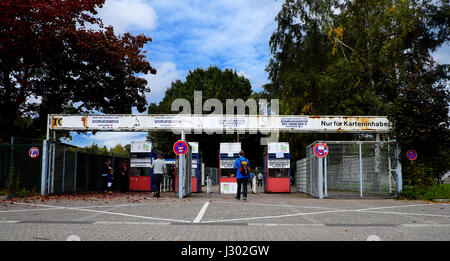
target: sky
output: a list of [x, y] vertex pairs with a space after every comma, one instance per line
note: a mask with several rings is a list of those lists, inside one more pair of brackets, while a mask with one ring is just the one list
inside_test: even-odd
[[[157, 75], [142, 75], [147, 79], [151, 92], [146, 95], [148, 103], [159, 103], [162, 99], [167, 88], [177, 79], [184, 81], [187, 74], [197, 68], [206, 68], [210, 66], [217, 66], [222, 69], [232, 69], [249, 79], [254, 91], [262, 91], [262, 86], [268, 82], [267, 75], [265, 68], [269, 62], [270, 58], [269, 42], [271, 34], [276, 30], [277, 25], [274, 19], [281, 7], [283, 1], [267, 0], [156, 0], [106, 0], [105, 5], [97, 11], [104, 24], [113, 26], [117, 35], [127, 32], [137, 35], [142, 33], [152, 38], [152, 42], [145, 46], [147, 59], [153, 67], [157, 69]], [[96, 134], [80, 135], [72, 132], [73, 140], [69, 143], [79, 146], [88, 146], [95, 143], [101, 146], [113, 147], [117, 144], [126, 145], [132, 140], [145, 140], [146, 133], [116, 133], [105, 132]], [[134, 108], [133, 114], [139, 114]]]
[[[152, 37], [152, 42], [145, 46], [147, 59], [153, 67], [157, 69], [157, 75], [142, 75], [147, 79], [151, 92], [146, 94], [148, 103], [157, 103], [161, 101], [167, 88], [177, 79], [184, 81], [188, 72], [200, 67], [205, 69], [210, 66], [217, 66], [222, 69], [232, 69], [249, 79], [253, 90], [257, 92], [262, 91], [262, 86], [268, 82], [268, 75], [265, 69], [271, 57], [269, 46], [270, 35], [276, 30], [277, 25], [274, 19], [281, 8], [283, 0], [130, 0], [106, 0], [105, 6], [97, 11], [104, 24], [113, 26], [117, 35], [129, 32], [134, 35], [143, 34]], [[73, 140], [68, 143], [80, 146], [87, 146], [95, 143], [100, 146], [114, 147], [116, 144], [127, 145], [133, 140], [145, 140], [146, 133], [118, 133], [105, 132], [94, 135], [78, 135], [73, 132]], [[438, 49], [434, 56], [439, 63], [450, 63], [450, 45]], [[139, 114], [134, 108], [133, 113]]]

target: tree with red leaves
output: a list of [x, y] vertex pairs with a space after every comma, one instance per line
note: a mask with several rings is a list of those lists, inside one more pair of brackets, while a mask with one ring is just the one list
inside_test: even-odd
[[[136, 107], [138, 111], [143, 112], [147, 104], [145, 93], [150, 91], [146, 80], [138, 75], [151, 73], [156, 74], [155, 70], [146, 59], [144, 45], [151, 42], [151, 38], [142, 34], [135, 36], [128, 33], [116, 35], [112, 27], [104, 27], [101, 20], [95, 16], [97, 13], [96, 9], [101, 8], [105, 0], [2, 0], [0, 4], [0, 121], [3, 136], [37, 135], [42, 136], [45, 132], [47, 114], [64, 113], [88, 113], [94, 111], [108, 113], [131, 113], [132, 107]], [[100, 29], [89, 29], [96, 26]]]

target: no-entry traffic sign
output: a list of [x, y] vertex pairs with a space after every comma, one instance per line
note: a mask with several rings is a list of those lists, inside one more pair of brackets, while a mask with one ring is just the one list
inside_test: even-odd
[[417, 152], [414, 150], [408, 150], [406, 154], [407, 154], [407, 158], [412, 161], [416, 159], [417, 157]]
[[318, 143], [314, 146], [313, 151], [314, 153], [317, 157], [322, 158], [326, 156], [327, 156], [328, 152], [328, 148], [326, 144], [322, 143]]
[[32, 158], [37, 158], [39, 155], [39, 149], [37, 147], [33, 147], [29, 149], [29, 156]]
[[174, 152], [178, 155], [182, 155], [186, 154], [186, 153], [188, 149], [188, 144], [184, 141], [180, 140], [176, 142], [175, 143], [173, 147]]

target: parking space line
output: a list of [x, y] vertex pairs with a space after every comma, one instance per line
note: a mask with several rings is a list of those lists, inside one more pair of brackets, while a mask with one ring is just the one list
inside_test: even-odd
[[194, 220], [193, 223], [199, 223], [201, 220], [206, 211], [206, 210], [209, 205], [209, 201], [207, 201], [203, 206], [197, 216]]
[[227, 219], [217, 220], [204, 221], [201, 223], [210, 223], [221, 222], [238, 221], [249, 220], [268, 219], [275, 218], [292, 217], [301, 216], [314, 215], [332, 213], [358, 212], [371, 213], [394, 214], [412, 215], [425, 216], [430, 216], [443, 217], [448, 218], [450, 216], [444, 215], [439, 215], [420, 213], [411, 213], [389, 212], [378, 212], [372, 210], [379, 209], [383, 209], [400, 207], [404, 207], [423, 206], [430, 204], [419, 204], [417, 205], [408, 205], [398, 206], [380, 207], [374, 208], [352, 209], [346, 209], [336, 210], [324, 211], [304, 213], [291, 214], [271, 216], [250, 217], [244, 218]]
[[55, 210], [57, 209], [47, 208], [40, 208], [36, 209], [29, 209], [13, 210], [4, 210], [0, 211], [0, 213], [9, 213], [22, 212], [39, 211], [43, 211], [43, 210], [47, 211], [51, 210]]
[[204, 221], [201, 223], [210, 223], [221, 222], [236, 221], [247, 220], [266, 219], [275, 218], [292, 217], [296, 216], [313, 215], [317, 214], [336, 213], [348, 212], [352, 212], [355, 210], [334, 210], [332, 211], [327, 211], [315, 212], [305, 213], [291, 214], [272, 216], [267, 216], [253, 217], [243, 218], [229, 219], [213, 221]]
[[0, 220], [0, 223], [11, 223], [12, 224], [17, 223], [20, 221], [8, 220]]
[[[86, 209], [80, 208], [64, 207], [47, 205], [39, 204], [34, 204], [34, 205], [52, 208], [53, 208], [82, 211], [89, 212], [105, 214], [111, 215], [115, 215], [129, 217], [140, 218], [145, 219], [156, 220], [174, 222], [186, 223], [190, 223], [190, 221], [161, 218], [143, 216], [128, 214], [116, 212], [112, 212], [95, 210]], [[29, 205], [28, 203], [14, 203], [16, 204], [20, 204]]]
[[248, 223], [249, 226], [286, 226], [303, 227], [326, 227], [326, 225], [324, 224], [310, 223], [312, 224], [286, 224], [280, 223], [282, 224], [270, 223]]
[[[339, 210], [341, 209], [333, 208], [324, 207], [306, 206], [286, 205], [269, 204], [255, 203], [250, 203], [246, 202], [245, 205], [264, 206], [282, 207], [299, 208], [319, 209], [330, 210]], [[242, 203], [240, 202], [215, 202], [213, 203], [226, 204], [238, 204], [242, 205]]]
[[405, 227], [450, 227], [450, 224], [401, 224], [398, 226]]
[[424, 216], [439, 217], [450, 218], [450, 215], [445, 215], [433, 214], [419, 213], [415, 213], [397, 212], [391, 212], [379, 211], [375, 211], [359, 210], [360, 212], [371, 213], [387, 214], [404, 215], [420, 216]]
[[430, 204], [415, 204], [413, 205], [405, 205], [393, 206], [381, 207], [367, 208], [355, 210], [356, 211], [360, 211], [377, 210], [381, 209], [398, 208], [412, 207], [423, 206], [434, 206]]
[[172, 223], [166, 222], [139, 222], [121, 221], [96, 221], [91, 224], [96, 224], [115, 225], [169, 225]]

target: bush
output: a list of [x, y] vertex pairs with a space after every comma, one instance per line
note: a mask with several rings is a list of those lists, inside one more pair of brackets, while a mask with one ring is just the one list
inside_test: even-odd
[[0, 191], [0, 195], [6, 195], [10, 197], [28, 197], [36, 195], [36, 193], [32, 191], [29, 191], [24, 188], [20, 188], [20, 173], [16, 173], [15, 167], [13, 163], [9, 170], [7, 183], [6, 185], [6, 189], [2, 191]]
[[450, 184], [439, 184], [441, 185], [423, 186], [404, 186], [403, 190], [398, 194], [398, 199], [422, 199], [426, 200], [439, 199], [450, 199]]

